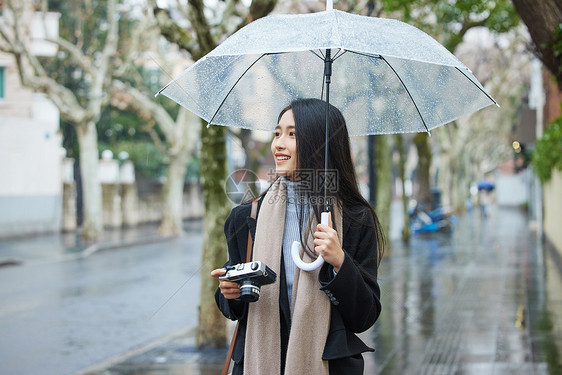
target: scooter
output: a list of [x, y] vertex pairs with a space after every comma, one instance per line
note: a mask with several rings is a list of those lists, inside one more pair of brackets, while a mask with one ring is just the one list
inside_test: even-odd
[[439, 207], [433, 210], [428, 212], [415, 200], [411, 200], [408, 209], [410, 228], [413, 233], [433, 233], [437, 232], [444, 233], [450, 233], [453, 231], [457, 221], [456, 217], [452, 214], [451, 210], [443, 207]]

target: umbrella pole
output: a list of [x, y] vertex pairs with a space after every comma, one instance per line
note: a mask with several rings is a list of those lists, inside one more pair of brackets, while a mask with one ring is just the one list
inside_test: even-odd
[[[328, 165], [328, 146], [329, 112], [330, 108], [329, 101], [329, 86], [331, 81], [332, 65], [331, 50], [326, 48], [326, 54], [324, 59], [325, 63], [325, 72], [324, 70], [326, 89], [326, 106], [325, 129], [325, 144], [324, 177], [324, 208], [320, 218], [320, 223], [322, 224], [329, 225], [329, 215], [327, 201], [327, 185], [328, 181], [327, 177]], [[302, 261], [299, 254], [300, 242], [294, 240], [291, 250], [291, 256], [296, 266], [305, 271], [311, 271], [316, 269], [323, 265], [324, 260], [320, 254], [315, 261], [311, 263], [306, 263]]]
[[324, 70], [326, 89], [326, 105], [325, 128], [325, 149], [324, 172], [324, 212], [328, 212], [327, 202], [328, 164], [328, 142], [329, 138], [328, 134], [329, 128], [329, 112], [330, 106], [329, 102], [330, 84], [331, 80], [332, 68], [331, 49], [326, 49], [325, 62], [325, 72]]

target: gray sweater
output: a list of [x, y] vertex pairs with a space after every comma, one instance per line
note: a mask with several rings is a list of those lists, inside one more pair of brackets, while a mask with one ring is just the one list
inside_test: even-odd
[[[295, 264], [292, 259], [291, 252], [293, 241], [301, 241], [299, 226], [299, 221], [297, 213], [297, 205], [295, 201], [295, 186], [298, 186], [298, 182], [292, 182], [283, 177], [287, 190], [287, 194], [285, 222], [282, 248], [286, 280], [289, 300], [289, 305], [291, 304], [293, 283], [295, 272]], [[304, 213], [305, 215], [303, 222], [303, 230], [308, 220], [310, 209]]]

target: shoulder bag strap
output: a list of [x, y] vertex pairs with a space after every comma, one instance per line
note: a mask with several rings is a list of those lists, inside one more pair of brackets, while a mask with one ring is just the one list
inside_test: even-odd
[[[253, 240], [251, 235], [251, 231], [249, 229], [248, 234], [248, 242], [247, 249], [246, 262], [250, 262], [252, 259]], [[254, 219], [256, 219], [258, 202], [257, 200], [252, 201], [251, 216]]]
[[[237, 334], [239, 326], [239, 321], [235, 328], [228, 352], [225, 361], [221, 375], [227, 375], [231, 360], [233, 349]], [[248, 232], [248, 242], [247, 247], [246, 262], [250, 261], [252, 256], [252, 252], [253, 242], [250, 230]], [[251, 212], [251, 217], [255, 219], [257, 214], [258, 201], [254, 200], [252, 203]]]

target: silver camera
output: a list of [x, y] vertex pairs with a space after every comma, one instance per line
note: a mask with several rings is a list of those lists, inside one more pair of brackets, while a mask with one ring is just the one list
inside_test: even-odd
[[262, 262], [258, 261], [244, 263], [226, 267], [227, 271], [225, 275], [219, 277], [219, 280], [226, 280], [239, 283], [240, 285], [240, 300], [248, 302], [254, 302], [258, 300], [260, 295], [260, 287], [275, 282], [276, 278], [275, 272], [273, 271]]

